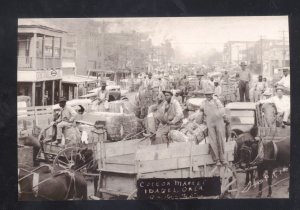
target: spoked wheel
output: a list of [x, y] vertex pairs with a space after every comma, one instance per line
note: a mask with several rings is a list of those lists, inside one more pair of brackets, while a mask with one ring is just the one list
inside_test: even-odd
[[56, 171], [56, 169], [62, 169], [60, 168], [67, 169], [72, 169], [74, 165], [75, 166], [77, 158], [80, 158], [78, 154], [80, 149], [79, 147], [69, 147], [60, 151], [55, 158], [53, 162], [53, 167]]
[[228, 165], [225, 166], [224, 165], [220, 171], [221, 183], [221, 193], [220, 198], [237, 198], [239, 194], [239, 190], [238, 185], [237, 175], [234, 168], [232, 166]]
[[127, 198], [127, 200], [135, 200], [137, 195], [137, 190], [134, 190]]
[[217, 197], [222, 198], [237, 198], [239, 194], [239, 190], [238, 186], [237, 175], [234, 168], [231, 165], [228, 164], [221, 166], [213, 166], [208, 174], [209, 177], [216, 176], [220, 176], [221, 182], [221, 192], [220, 196]]

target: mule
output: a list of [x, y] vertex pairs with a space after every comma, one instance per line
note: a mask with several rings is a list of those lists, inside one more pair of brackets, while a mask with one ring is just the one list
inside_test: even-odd
[[[272, 193], [272, 183], [273, 173], [274, 169], [279, 168], [277, 167], [284, 166], [289, 167], [290, 161], [290, 137], [286, 137], [279, 141], [270, 141], [262, 142], [261, 140], [251, 141], [247, 141], [243, 143], [241, 150], [241, 161], [244, 166], [249, 167], [257, 165], [257, 169], [258, 179], [263, 181], [263, 176], [265, 171], [269, 172], [268, 173], [268, 193], [267, 197], [271, 197]], [[261, 181], [259, 183], [259, 191], [257, 197], [262, 197], [262, 192], [263, 182]]]
[[[234, 160], [233, 162], [237, 168], [241, 168], [244, 169], [246, 168], [242, 166], [241, 161], [241, 149], [244, 143], [244, 142], [254, 140], [254, 136], [257, 134], [254, 132], [257, 132], [256, 127], [253, 128], [249, 131], [251, 132], [244, 133], [239, 135], [236, 139], [236, 144], [234, 150]], [[246, 186], [250, 183], [253, 184], [254, 182], [254, 170], [247, 170], [246, 172], [246, 176], [244, 185]]]
[[34, 169], [27, 167], [21, 166], [18, 170], [19, 200], [24, 201], [34, 200], [32, 201], [41, 200], [55, 200], [53, 201], [63, 200], [76, 199], [87, 200], [87, 184], [83, 176], [78, 173], [64, 170], [53, 173], [50, 166], [45, 165]]

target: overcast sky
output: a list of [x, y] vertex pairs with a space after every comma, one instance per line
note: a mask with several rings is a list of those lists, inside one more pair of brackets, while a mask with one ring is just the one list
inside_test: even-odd
[[286, 38], [288, 38], [288, 16], [261, 16], [259, 17], [191, 17], [169, 18], [115, 18], [93, 19], [99, 21], [103, 20], [110, 22], [108, 31], [114, 32], [135, 30], [141, 32], [146, 32], [150, 34], [153, 44], [158, 45], [166, 39], [169, 39], [176, 48], [180, 48], [185, 54], [192, 54], [198, 51], [207, 50], [214, 48], [221, 51], [225, 42], [230, 41], [256, 41], [262, 36], [265, 38], [278, 39], [282, 39], [282, 31], [286, 31]]

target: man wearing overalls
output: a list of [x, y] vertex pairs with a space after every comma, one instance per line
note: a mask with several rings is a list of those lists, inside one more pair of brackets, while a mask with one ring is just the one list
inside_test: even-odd
[[225, 130], [225, 126], [224, 122], [225, 116], [225, 111], [224, 107], [219, 99], [213, 97], [214, 92], [211, 88], [207, 87], [205, 91], [205, 94], [206, 98], [202, 103], [200, 107], [200, 113], [201, 111], [204, 115], [210, 139], [210, 145], [212, 150], [214, 154], [213, 157], [216, 162], [217, 166], [225, 163], [224, 154], [224, 150]]

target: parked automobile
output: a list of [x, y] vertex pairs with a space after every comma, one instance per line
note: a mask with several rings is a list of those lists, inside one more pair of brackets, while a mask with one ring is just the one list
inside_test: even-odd
[[[121, 98], [121, 87], [118, 85], [108, 85], [105, 89], [109, 91], [109, 101], [108, 99], [109, 103], [111, 101], [120, 100]], [[78, 97], [80, 98], [85, 98], [94, 99], [96, 97], [97, 91], [101, 88], [96, 88], [87, 92], [89, 93], [88, 94]]]
[[249, 132], [251, 128], [255, 125], [256, 125], [256, 107], [254, 102], [231, 102], [233, 103], [228, 103], [224, 108], [230, 112], [230, 117], [231, 129], [237, 136], [243, 133], [248, 132]]

